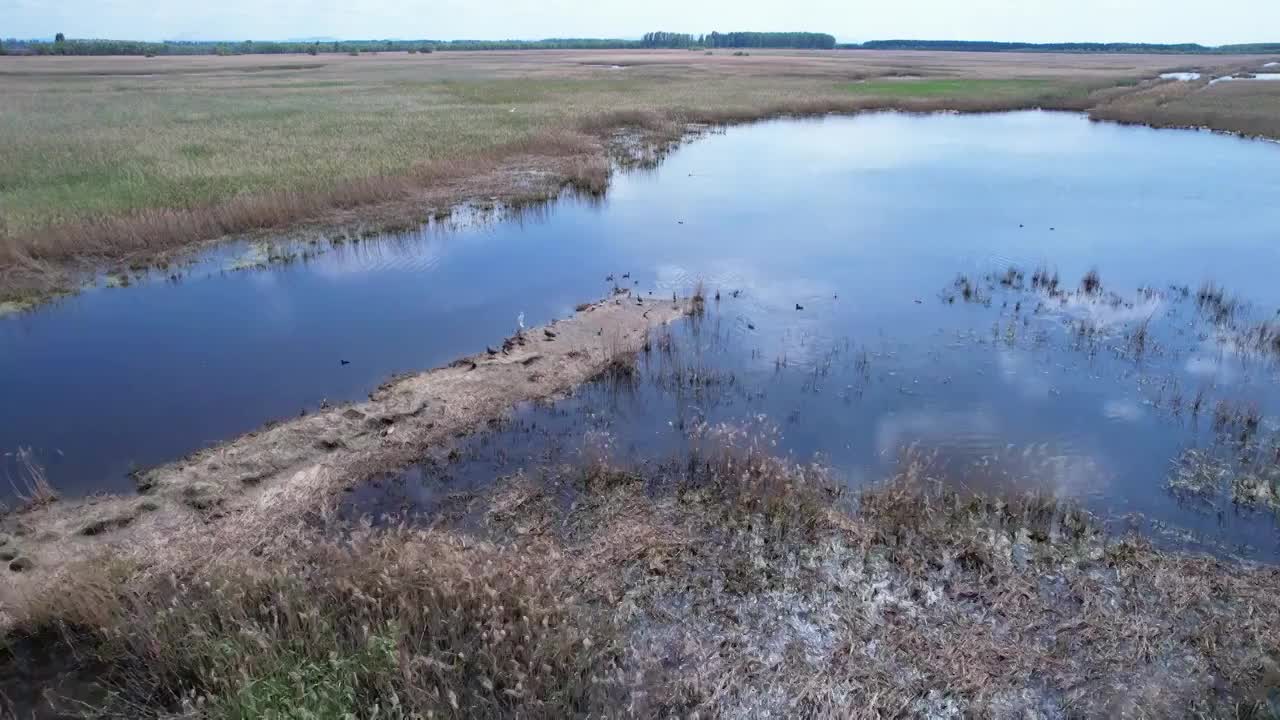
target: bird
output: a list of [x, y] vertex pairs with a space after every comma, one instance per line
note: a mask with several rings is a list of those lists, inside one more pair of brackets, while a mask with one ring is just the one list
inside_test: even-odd
[[341, 366], [345, 366], [350, 364], [350, 360], [340, 359], [340, 364]]
[[620, 277], [623, 279], [630, 279], [632, 275], [628, 272], [629, 273], [625, 273]]
[[748, 323], [747, 326], [749, 330], [754, 330], [756, 329], [754, 324], [750, 323]]
[[498, 354], [498, 351], [492, 348], [487, 346], [486, 351], [488, 355], [493, 356]]
[[714, 298], [717, 302], [720, 301], [721, 297], [720, 292], [721, 291], [717, 290]]
[[548, 329], [544, 329], [544, 333], [547, 339], [553, 339], [558, 335], [552, 331]]
[[613, 274], [609, 274], [605, 279], [606, 282], [614, 282], [615, 278]]
[[800, 311], [804, 310], [804, 308], [801, 304], [797, 303], [795, 306], [796, 311]]

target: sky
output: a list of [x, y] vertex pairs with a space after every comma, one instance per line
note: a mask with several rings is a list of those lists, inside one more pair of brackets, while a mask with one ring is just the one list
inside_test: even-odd
[[1197, 42], [1205, 44], [1280, 41], [1280, 3], [1275, 0], [1228, 0], [1208, 6], [1193, 0], [299, 0], [218, 0], [214, 2], [177, 2], [161, 0], [0, 0], [0, 37], [51, 37], [59, 31], [69, 37], [150, 40], [238, 39], [277, 40], [317, 37], [347, 39], [537, 39], [547, 37], [637, 37], [650, 29], [697, 33], [732, 30], [829, 32], [842, 42], [903, 38], [1053, 42], [1074, 41]]

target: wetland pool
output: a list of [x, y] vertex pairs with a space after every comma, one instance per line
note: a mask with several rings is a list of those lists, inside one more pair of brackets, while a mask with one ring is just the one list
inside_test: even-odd
[[[720, 296], [697, 326], [672, 328], [684, 372], [733, 381], [712, 396], [673, 391], [664, 359], [643, 360], [638, 392], [591, 385], [556, 405], [524, 408], [488, 442], [542, 452], [549, 443], [578, 448], [582, 431], [606, 432], [620, 452], [641, 455], [677, 450], [685, 423], [754, 422], [762, 414], [777, 434], [778, 451], [804, 459], [819, 455], [855, 482], [877, 479], [904, 447], [921, 447], [970, 466], [986, 462], [1008, 475], [1041, 475], [1055, 491], [1118, 513], [1139, 513], [1250, 554], [1271, 555], [1278, 549], [1273, 514], [1222, 503], [1194, 508], [1164, 486], [1186, 449], [1215, 446], [1214, 407], [1256, 407], [1258, 437], [1275, 430], [1279, 400], [1273, 360], [1238, 351], [1197, 303], [1197, 288], [1211, 280], [1243, 300], [1241, 322], [1266, 322], [1280, 307], [1280, 202], [1280, 145], [1203, 132], [1118, 126], [1067, 113], [1022, 112], [978, 115], [885, 113], [757, 123], [711, 134], [678, 148], [654, 169], [617, 172], [604, 199], [572, 198], [496, 220], [454, 218], [394, 237], [226, 245], [188, 266], [98, 285], [37, 311], [0, 317], [0, 453], [5, 453], [0, 496], [13, 497], [19, 448], [28, 448], [64, 496], [129, 491], [129, 470], [154, 465], [323, 404], [358, 400], [394, 373], [426, 369], [496, 345], [523, 321], [535, 327], [622, 287], [645, 298], [688, 294], [698, 281]], [[1089, 269], [1098, 268], [1105, 293], [1048, 297], [1028, 280], [1038, 267], [1052, 268], [1072, 292]], [[957, 275], [972, 278], [980, 303], [958, 297]], [[998, 281], [1010, 266], [1027, 276], [1016, 289]], [[1140, 324], [1152, 334], [1141, 354], [1130, 343]], [[420, 469], [402, 484], [427, 483], [432, 471]], [[293, 261], [254, 267], [273, 254]], [[1187, 408], [1197, 395], [1204, 403], [1194, 419]]]

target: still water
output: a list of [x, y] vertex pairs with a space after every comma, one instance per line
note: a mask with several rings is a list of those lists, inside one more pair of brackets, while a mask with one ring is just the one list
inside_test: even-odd
[[[128, 470], [159, 463], [323, 403], [358, 400], [392, 373], [432, 367], [481, 349], [513, 331], [520, 312], [531, 326], [571, 314], [573, 306], [612, 291], [606, 276], [627, 273], [636, 293], [685, 294], [699, 278], [723, 295], [704, 323], [716, 349], [704, 361], [733, 374], [743, 395], [702, 414], [713, 421], [763, 413], [780, 427], [780, 453], [823, 454], [855, 476], [874, 476], [897, 447], [914, 442], [975, 455], [1020, 452], [1069, 469], [1084, 491], [1128, 510], [1187, 520], [1160, 484], [1174, 456], [1203, 432], [1153, 405], [1150, 388], [1157, 381], [1261, 402], [1266, 426], [1274, 419], [1275, 376], [1269, 367], [1240, 367], [1200, 341], [1191, 303], [1166, 298], [1137, 309], [1169, 321], [1163, 352], [1139, 361], [1069, 349], [1063, 310], [1018, 320], [1027, 329], [1018, 342], [997, 342], [993, 330], [1022, 299], [995, 292], [991, 305], [943, 301], [956, 276], [1049, 265], [1072, 287], [1089, 268], [1098, 268], [1108, 289], [1131, 299], [1139, 288], [1219, 282], [1264, 315], [1280, 307], [1280, 202], [1280, 145], [1212, 134], [1099, 124], [1073, 114], [1023, 112], [972, 116], [882, 114], [768, 122], [731, 129], [683, 146], [655, 170], [620, 173], [602, 202], [567, 198], [536, 214], [499, 222], [433, 223], [405, 236], [300, 246], [308, 259], [259, 270], [233, 270], [258, 251], [246, 244], [225, 248], [168, 278], [172, 270], [119, 287], [100, 286], [36, 312], [0, 318], [0, 452], [30, 447], [64, 495], [129, 490]], [[1271, 524], [1252, 522], [1226, 540], [1265, 547], [1277, 541]], [[1136, 314], [1103, 314], [1104, 337], [1121, 338]], [[656, 433], [671, 419], [663, 400], [635, 432]]]

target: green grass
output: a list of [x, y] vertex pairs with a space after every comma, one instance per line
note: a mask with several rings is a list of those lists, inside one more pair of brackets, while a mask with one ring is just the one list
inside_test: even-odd
[[[355, 717], [367, 711], [362, 700], [367, 688], [385, 676], [394, 674], [398, 667], [397, 644], [399, 634], [393, 623], [383, 633], [370, 635], [364, 646], [349, 652], [334, 652], [323, 658], [310, 657], [305, 651], [294, 652], [287, 650], [272, 657], [272, 664], [250, 677], [243, 677], [239, 688], [213, 700], [209, 715], [230, 720], [303, 720]], [[237, 665], [245, 657], [261, 654], [261, 648], [247, 648], [233, 637], [215, 645], [230, 670], [239, 669]]]
[[1087, 95], [1090, 89], [1088, 85], [1058, 80], [1037, 79], [896, 79], [889, 78], [842, 85], [844, 91], [858, 95], [895, 98], [945, 98], [950, 99], [1009, 98], [1074, 96]]

